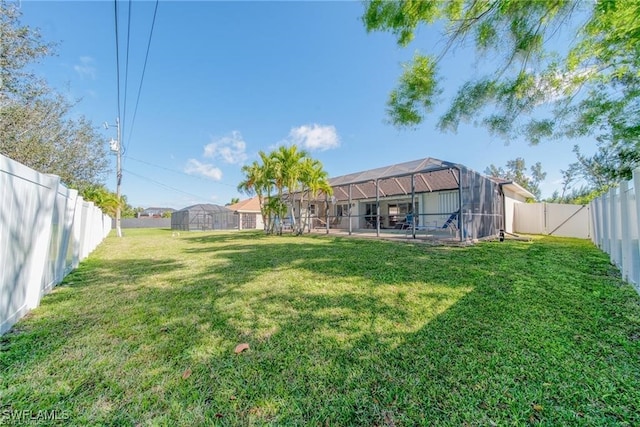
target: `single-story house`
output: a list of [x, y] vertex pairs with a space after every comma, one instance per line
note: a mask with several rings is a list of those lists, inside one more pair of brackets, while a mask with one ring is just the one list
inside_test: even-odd
[[147, 217], [152, 218], [162, 218], [165, 213], [167, 212], [171, 213], [175, 212], [175, 209], [171, 208], [153, 207], [149, 207], [138, 213], [137, 216], [139, 218]]
[[501, 230], [512, 233], [514, 204], [524, 202], [534, 195], [513, 182], [487, 177], [462, 165], [431, 158], [425, 158], [407, 162], [331, 178], [329, 182], [333, 189], [333, 196], [322, 194], [313, 201], [300, 203], [298, 194], [298, 204], [294, 211], [313, 218], [310, 227], [343, 229], [348, 231], [367, 229], [378, 233], [382, 230], [410, 229], [414, 234], [422, 230], [449, 231], [462, 241], [498, 235]]

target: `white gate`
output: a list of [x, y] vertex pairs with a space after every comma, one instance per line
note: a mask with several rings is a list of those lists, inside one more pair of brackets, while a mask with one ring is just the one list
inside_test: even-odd
[[590, 209], [589, 205], [580, 205], [549, 203], [519, 203], [514, 206], [515, 210], [514, 219], [514, 230], [516, 233], [535, 234], [541, 234], [565, 237], [590, 238], [592, 234], [591, 230]]

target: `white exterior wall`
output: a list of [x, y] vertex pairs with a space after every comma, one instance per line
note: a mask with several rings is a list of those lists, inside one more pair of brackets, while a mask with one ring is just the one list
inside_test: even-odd
[[514, 222], [515, 224], [515, 208], [516, 204], [525, 203], [526, 201], [525, 197], [518, 194], [507, 189], [503, 188], [504, 200], [504, 225], [506, 233], [514, 233], [515, 231]]
[[256, 229], [263, 230], [265, 225], [264, 219], [261, 213], [257, 213], [256, 216]]
[[[0, 156], [0, 334], [5, 332], [31, 309], [39, 305], [40, 299], [58, 283], [82, 259], [82, 248], [86, 248], [86, 253], [97, 246], [111, 229], [110, 218], [106, 217], [95, 207], [82, 214], [84, 204], [76, 191], [67, 189], [57, 176], [42, 174], [4, 156]], [[78, 220], [90, 214], [93, 220], [85, 223]]]

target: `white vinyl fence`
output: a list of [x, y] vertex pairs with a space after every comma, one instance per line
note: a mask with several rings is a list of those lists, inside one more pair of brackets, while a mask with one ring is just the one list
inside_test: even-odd
[[623, 278], [634, 285], [637, 291], [640, 292], [640, 249], [639, 244], [640, 198], [637, 193], [637, 189], [640, 189], [640, 167], [634, 171], [632, 181], [622, 181], [618, 188], [613, 188], [608, 192], [591, 202], [591, 208], [594, 231], [592, 239], [599, 248], [610, 255], [611, 262], [620, 268]]
[[40, 173], [0, 154], [0, 334], [5, 333], [16, 322], [30, 310], [38, 306], [42, 297], [57, 284], [104, 239], [111, 229], [111, 218], [105, 215], [90, 202], [85, 202], [76, 190], [66, 188], [57, 176]]
[[549, 203], [518, 203], [514, 205], [514, 229], [515, 233], [552, 235], [562, 237], [571, 237], [589, 239], [593, 233], [589, 213], [590, 209], [590, 205], [580, 205]]

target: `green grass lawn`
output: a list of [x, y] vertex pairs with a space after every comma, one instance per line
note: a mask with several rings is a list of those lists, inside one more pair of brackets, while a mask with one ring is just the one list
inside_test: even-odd
[[[640, 425], [640, 298], [630, 286], [623, 284], [606, 256], [585, 240], [542, 238], [529, 242], [488, 242], [462, 248], [321, 236], [265, 236], [260, 233], [186, 233], [174, 238], [169, 230], [125, 230], [125, 238], [110, 237], [9, 333], [0, 338], [0, 423], [14, 411], [59, 411], [65, 425], [328, 425], [332, 426], [497, 425]], [[251, 348], [237, 355], [233, 348], [247, 342]]]

